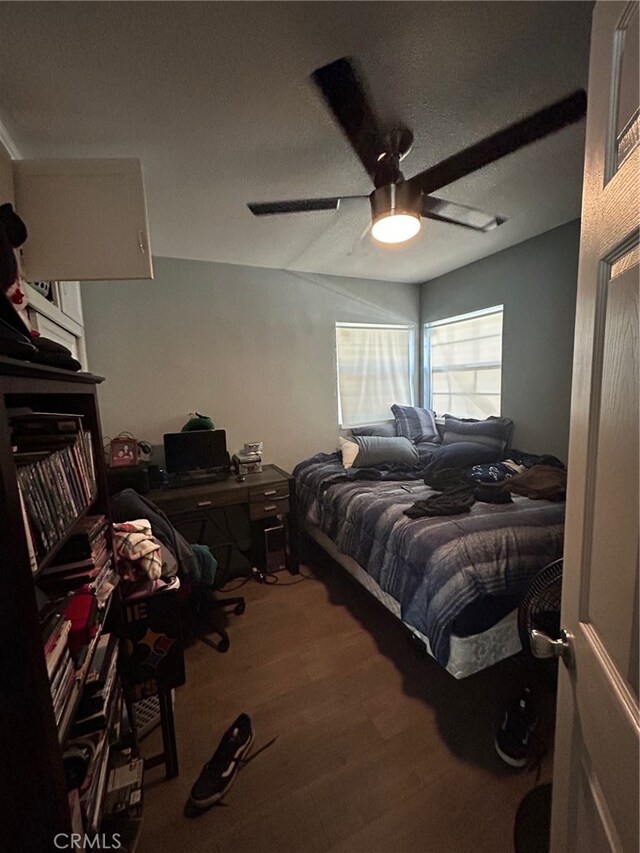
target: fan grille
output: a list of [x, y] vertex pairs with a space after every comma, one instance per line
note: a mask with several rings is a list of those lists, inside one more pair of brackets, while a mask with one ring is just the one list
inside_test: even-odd
[[530, 646], [530, 630], [536, 629], [544, 632], [554, 639], [558, 639], [560, 635], [560, 621], [562, 582], [563, 560], [559, 559], [549, 564], [538, 573], [528, 589], [518, 610], [518, 628], [523, 649], [531, 655]]

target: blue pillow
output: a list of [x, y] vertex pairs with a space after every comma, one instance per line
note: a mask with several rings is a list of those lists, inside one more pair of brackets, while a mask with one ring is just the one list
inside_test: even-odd
[[395, 422], [387, 421], [388, 422], [383, 422], [360, 426], [351, 428], [352, 436], [369, 436], [392, 437], [397, 437]]
[[495, 449], [471, 442], [457, 442], [449, 445], [443, 445], [434, 452], [425, 471], [427, 477], [445, 468], [464, 469], [476, 465], [499, 461]]
[[411, 406], [406, 406], [395, 404], [390, 407], [395, 419], [397, 435], [405, 437], [411, 441], [416, 442], [428, 441], [439, 442], [440, 438], [435, 422], [434, 412], [428, 409]]
[[494, 455], [491, 461], [501, 459], [502, 455], [509, 445], [513, 428], [513, 423], [511, 419], [491, 416], [485, 420], [463, 419], [446, 414], [444, 431], [442, 443], [446, 445], [463, 442], [470, 442], [483, 445], [494, 450]]
[[354, 468], [369, 467], [387, 463], [414, 466], [419, 462], [419, 456], [416, 447], [407, 439], [403, 437], [356, 436], [355, 440], [360, 448], [353, 464]]

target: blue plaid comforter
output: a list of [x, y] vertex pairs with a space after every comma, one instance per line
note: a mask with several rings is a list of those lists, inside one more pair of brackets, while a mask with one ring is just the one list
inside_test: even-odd
[[428, 637], [434, 656], [443, 667], [447, 665], [452, 624], [465, 607], [481, 597], [524, 593], [535, 574], [548, 563], [562, 555], [565, 504], [513, 496], [514, 503], [499, 505], [476, 502], [469, 513], [454, 516], [411, 519], [403, 514], [404, 509], [433, 492], [422, 480], [422, 472], [416, 469], [399, 471], [364, 469], [345, 471], [337, 454], [321, 453], [297, 465], [295, 471], [299, 516], [317, 527], [334, 541], [338, 549], [352, 558], [373, 577], [381, 588], [399, 602], [403, 621]]

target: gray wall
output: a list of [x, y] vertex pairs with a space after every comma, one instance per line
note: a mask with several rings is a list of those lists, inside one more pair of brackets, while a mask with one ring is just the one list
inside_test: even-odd
[[164, 432], [179, 431], [193, 409], [211, 415], [217, 427], [226, 428], [228, 448], [233, 452], [249, 440], [264, 440], [266, 460], [288, 468], [316, 451], [335, 449], [338, 435], [335, 354], [335, 321], [419, 323], [419, 285], [358, 280], [188, 260], [156, 258], [154, 281], [81, 283], [89, 368], [107, 379], [98, 391], [104, 434], [112, 437], [123, 429], [154, 443], [161, 443]]
[[504, 305], [503, 334], [502, 413], [515, 421], [514, 447], [536, 453], [551, 453], [567, 460], [574, 324], [579, 246], [579, 221], [576, 220], [479, 261], [421, 285], [421, 320], [425, 323], [500, 304]]

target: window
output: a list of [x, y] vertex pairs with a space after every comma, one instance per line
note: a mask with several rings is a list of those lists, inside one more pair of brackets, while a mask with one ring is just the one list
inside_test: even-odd
[[448, 413], [460, 417], [486, 418], [491, 415], [500, 415], [501, 405], [501, 382], [503, 305], [428, 324], [424, 326], [424, 381], [425, 397], [430, 407], [440, 414]]
[[411, 405], [413, 401], [414, 327], [403, 325], [383, 325], [344, 323], [336, 323], [337, 378], [338, 392], [338, 417], [340, 426], [351, 426], [391, 419], [390, 406], [396, 403]]

